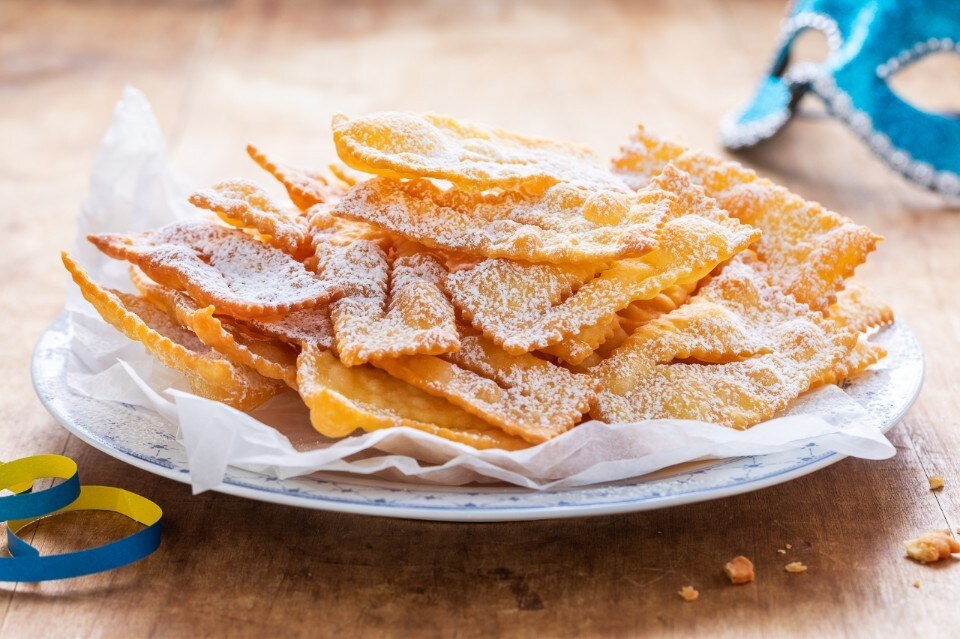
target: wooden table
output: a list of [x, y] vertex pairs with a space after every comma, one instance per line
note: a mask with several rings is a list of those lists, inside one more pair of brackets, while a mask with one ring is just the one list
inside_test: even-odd
[[[869, 225], [888, 238], [861, 273], [918, 333], [929, 358], [922, 398], [890, 435], [899, 453], [883, 463], [848, 460], [784, 485], [725, 500], [640, 514], [556, 522], [467, 525], [386, 520], [292, 509], [210, 493], [192, 497], [189, 488], [119, 463], [69, 436], [39, 404], [27, 373], [32, 346], [61, 307], [67, 280], [56, 253], [72, 241], [72, 220], [84, 195], [96, 148], [124, 82], [146, 92], [169, 139], [169, 158], [198, 186], [231, 175], [260, 176], [243, 154], [244, 143], [256, 142], [292, 161], [318, 165], [334, 157], [329, 132], [331, 114], [389, 109], [433, 110], [585, 143], [610, 155], [638, 122], [697, 146], [716, 148], [717, 121], [750, 93], [771, 52], [783, 8], [781, 1], [590, 3], [429, 2], [407, 3], [186, 2], [163, 4], [29, 0], [0, 4], [0, 291], [0, 458], [60, 451], [77, 459], [85, 482], [126, 487], [158, 501], [166, 511], [162, 550], [138, 565], [97, 576], [47, 584], [0, 584], [0, 635], [19, 638], [41, 634], [100, 636], [250, 635], [423, 636], [515, 635], [822, 636], [942, 636], [959, 631], [960, 566], [957, 561], [924, 567], [905, 559], [899, 541], [926, 530], [960, 526], [960, 416], [956, 381], [960, 376], [960, 212], [888, 172], [844, 127], [832, 121], [795, 122], [782, 136], [739, 159], [791, 188]], [[55, 552], [113, 538], [132, 529], [120, 518], [104, 514], [41, 525], [35, 537], [43, 551]], [[722, 574], [723, 562], [742, 552], [757, 563], [757, 583], [733, 588]], [[689, 583], [701, 590], [700, 601], [685, 604], [675, 592]], [[951, 88], [942, 80], [914, 82], [935, 97]], [[936, 494], [927, 489], [927, 476], [943, 473], [948, 487]], [[793, 559], [810, 566], [806, 574], [788, 575], [782, 566]]]

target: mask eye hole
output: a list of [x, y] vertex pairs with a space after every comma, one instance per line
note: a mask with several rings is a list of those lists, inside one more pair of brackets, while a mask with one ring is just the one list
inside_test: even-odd
[[803, 74], [804, 67], [819, 66], [826, 60], [830, 51], [828, 36], [822, 31], [813, 27], [802, 27], [795, 33], [788, 47], [784, 52], [775, 69], [773, 74], [778, 77], [788, 77], [792, 75]]
[[923, 111], [960, 118], [960, 82], [951, 81], [947, 79], [960, 78], [960, 51], [941, 51], [928, 54], [904, 66], [900, 66], [888, 74], [887, 80], [891, 88], [902, 100]]
[[[789, 83], [808, 82], [819, 67], [825, 62], [831, 51], [830, 39], [825, 31], [812, 26], [800, 28], [793, 37], [786, 54], [781, 60], [779, 68], [775, 70], [775, 75], [782, 78]], [[804, 99], [809, 94], [805, 91], [795, 91], [790, 108], [797, 109], [805, 117], [818, 118], [826, 116], [826, 109], [821, 101], [812, 101]]]
[[804, 63], [821, 64], [828, 56], [830, 49], [826, 35], [821, 31], [811, 27], [800, 32], [795, 38], [792, 44], [790, 58], [790, 66]]

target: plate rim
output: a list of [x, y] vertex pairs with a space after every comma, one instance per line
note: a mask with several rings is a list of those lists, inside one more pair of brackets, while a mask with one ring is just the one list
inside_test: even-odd
[[[799, 467], [793, 467], [758, 478], [720, 487], [705, 487], [682, 493], [598, 503], [543, 506], [530, 505], [524, 506], [474, 508], [450, 506], [441, 507], [363, 503], [326, 496], [292, 495], [288, 492], [256, 486], [228, 476], [211, 491], [265, 502], [324, 511], [402, 519], [474, 523], [557, 519], [604, 516], [647, 511], [720, 499], [763, 489], [802, 477], [845, 459], [846, 455], [828, 451]], [[40, 359], [38, 354], [45, 341], [67, 317], [68, 311], [62, 310], [41, 334], [32, 351], [30, 368], [31, 382], [42, 405], [64, 429], [88, 445], [120, 461], [155, 475], [190, 485], [189, 471], [166, 466], [121, 449], [74, 423], [74, 419], [61, 410], [53, 396], [47, 396], [38, 385]], [[914, 405], [922, 388], [927, 366], [919, 348], [919, 374], [907, 400], [881, 429], [885, 433], [898, 424]], [[898, 319], [895, 324], [920, 345], [916, 335], [906, 322]], [[718, 460], [712, 468], [740, 461], [745, 457]], [[597, 485], [548, 492], [576, 492]], [[231, 471], [258, 475], [252, 472], [229, 467]], [[429, 486], [416, 484], [415, 488], [429, 490]], [[395, 482], [398, 490], [403, 490], [402, 484]], [[518, 487], [515, 492], [527, 492]], [[484, 493], [491, 488], [480, 488]], [[110, 402], [89, 398], [93, 401]]]

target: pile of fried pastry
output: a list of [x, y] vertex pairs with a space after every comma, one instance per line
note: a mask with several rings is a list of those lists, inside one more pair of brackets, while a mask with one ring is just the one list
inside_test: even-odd
[[252, 181], [231, 179], [191, 195], [197, 218], [136, 234], [96, 234], [88, 239], [107, 256], [129, 262], [136, 295], [102, 287], [67, 253], [63, 261], [86, 298], [106, 321], [186, 377], [194, 393], [246, 411], [291, 388], [304, 400], [316, 430], [331, 438], [402, 425], [480, 448], [518, 449], [545, 442], [591, 418], [613, 423], [663, 418], [694, 419], [742, 429], [773, 417], [802, 392], [855, 377], [886, 354], [868, 338], [876, 328], [894, 321], [890, 309], [852, 275], [880, 240], [873, 232], [736, 164], [659, 138], [640, 127], [608, 166], [580, 146], [431, 114], [379, 113], [360, 117], [336, 116], [332, 127], [341, 161], [324, 173], [286, 165], [249, 146], [250, 157], [284, 186], [291, 202], [277, 202]]

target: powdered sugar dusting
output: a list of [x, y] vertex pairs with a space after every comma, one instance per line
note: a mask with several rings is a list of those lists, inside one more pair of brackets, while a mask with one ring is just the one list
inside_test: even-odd
[[329, 310], [327, 304], [321, 304], [311, 308], [295, 311], [277, 320], [268, 322], [262, 321], [250, 321], [249, 324], [257, 330], [265, 334], [276, 338], [288, 343], [303, 347], [307, 344], [312, 344], [325, 349], [334, 349], [333, 327], [329, 317]]
[[588, 408], [594, 394], [594, 382], [589, 377], [573, 373], [529, 354], [512, 356], [484, 338], [477, 336], [461, 337], [460, 350], [437, 357], [418, 356], [379, 360], [374, 363], [393, 375], [430, 393], [438, 395], [510, 433], [533, 443], [545, 441], [571, 428]]
[[281, 391], [284, 384], [263, 377], [251, 368], [234, 364], [221, 354], [202, 342], [195, 334], [180, 324], [170, 315], [146, 299], [99, 286], [70, 256], [63, 254], [63, 261], [82, 293], [104, 320], [131, 339], [139, 342], [164, 364], [184, 374], [194, 392], [204, 397], [224, 402], [241, 410], [249, 410]]
[[669, 162], [686, 171], [730, 212], [744, 223], [759, 228], [764, 234], [756, 248], [758, 256], [770, 265], [771, 281], [812, 308], [824, 310], [834, 301], [836, 292], [875, 247], [879, 238], [868, 229], [813, 202], [809, 202], [734, 162], [728, 162], [707, 153], [688, 150], [681, 145], [664, 140], [640, 127], [613, 162], [614, 170], [635, 187], [655, 175]]
[[137, 235], [102, 234], [90, 236], [90, 240], [109, 256], [124, 259], [138, 266], [150, 277], [161, 284], [186, 291], [194, 298], [234, 317], [252, 319], [283, 315], [291, 311], [310, 307], [329, 299], [339, 291], [332, 282], [310, 272], [300, 263], [282, 251], [266, 245], [243, 232], [203, 221], [176, 223]]
[[892, 310], [874, 291], [861, 281], [855, 278], [845, 281], [845, 288], [838, 295], [837, 301], [828, 308], [827, 316], [834, 321], [839, 324], [860, 332], [890, 324], [894, 321], [894, 315]]
[[[611, 422], [664, 418], [695, 419], [740, 428], [748, 427], [770, 417], [813, 384], [847, 355], [856, 342], [856, 333], [840, 327], [768, 284], [764, 267], [747, 255], [737, 256], [686, 305], [637, 330], [612, 356], [590, 372], [602, 384], [593, 416]], [[683, 362], [692, 357], [696, 362]]]
[[638, 189], [644, 188], [654, 176], [658, 175], [668, 163], [674, 160], [687, 150], [684, 146], [662, 138], [646, 130], [643, 126], [639, 125], [626, 144], [620, 148], [620, 153], [611, 161], [613, 172], [623, 179], [631, 188]]
[[190, 196], [190, 202], [195, 206], [212, 211], [228, 224], [242, 228], [255, 230], [268, 237], [269, 243], [298, 259], [304, 258], [311, 247], [304, 223], [297, 218], [291, 217], [271, 200], [265, 191], [251, 181], [235, 179], [220, 182], [210, 189], [202, 190]]
[[836, 363], [833, 369], [823, 374], [815, 385], [839, 384], [858, 375], [888, 355], [886, 349], [870, 341], [867, 335], [861, 333], [858, 337], [856, 344], [841, 360]]
[[305, 258], [311, 249], [309, 236], [306, 231], [305, 224], [300, 218], [293, 218], [275, 204], [261, 188], [250, 181], [239, 179], [222, 181], [210, 189], [202, 190], [192, 195], [189, 200], [194, 205], [214, 212], [225, 222], [233, 226], [255, 230], [268, 237], [268, 242], [297, 259]]
[[591, 326], [584, 327], [575, 335], [567, 338], [562, 342], [543, 348], [541, 352], [555, 357], [559, 360], [568, 364], [579, 365], [594, 353], [598, 347], [616, 334], [620, 326], [620, 317], [616, 314], [611, 314]]
[[391, 178], [409, 178], [426, 177], [446, 180], [466, 190], [479, 191], [496, 188], [518, 189], [536, 194], [561, 181], [581, 188], [623, 191], [630, 190], [621, 180], [600, 164], [587, 149], [570, 143], [512, 133], [495, 127], [462, 121], [442, 115], [386, 112], [356, 117], [336, 115], [333, 122], [334, 139], [340, 159], [354, 169]]
[[445, 286], [454, 303], [476, 328], [487, 333], [485, 327], [500, 324], [525, 327], [535, 322], [585, 281], [594, 276], [594, 267], [569, 267], [554, 265], [536, 265], [499, 259], [483, 261], [475, 267], [458, 271], [448, 276]]
[[265, 377], [283, 381], [292, 387], [296, 388], [296, 351], [285, 344], [246, 329], [243, 325], [215, 315], [215, 309], [211, 307], [202, 308], [185, 293], [151, 282], [137, 267], [131, 267], [131, 278], [138, 290], [149, 300], [165, 308], [168, 314], [197, 337], [203, 343], [235, 364], [249, 367]]
[[305, 215], [308, 221], [308, 229], [313, 245], [318, 248], [322, 245], [332, 245], [345, 246], [360, 241], [368, 241], [373, 242], [385, 249], [390, 245], [389, 238], [385, 232], [375, 226], [362, 222], [333, 216], [331, 212], [332, 204], [319, 204], [308, 210]]
[[507, 391], [513, 422], [523, 425], [523, 433], [519, 429], [513, 433], [522, 436], [529, 441], [544, 441], [570, 428], [587, 409], [594, 394], [592, 380], [540, 359], [530, 354], [510, 355], [483, 337], [464, 337], [460, 351], [442, 356], [453, 364], [494, 381]]
[[486, 257], [560, 263], [595, 262], [644, 253], [653, 248], [656, 231], [664, 219], [669, 202], [669, 194], [661, 192], [662, 197], [645, 197], [613, 192], [589, 192], [565, 184], [555, 185], [541, 195], [526, 196], [514, 191], [483, 195], [471, 194], [455, 189], [441, 190], [428, 180], [420, 179], [403, 182], [375, 177], [353, 188], [333, 209], [334, 214], [374, 224], [388, 231], [431, 247], [465, 252]]
[[344, 363], [351, 366], [379, 358], [413, 354], [437, 354], [456, 349], [459, 345], [454, 309], [437, 283], [446, 273], [434, 257], [425, 254], [398, 255], [391, 265], [384, 250], [372, 241], [358, 241], [346, 246], [322, 243], [317, 250], [319, 272], [340, 282], [346, 294], [331, 305], [331, 316], [338, 353]]
[[[516, 353], [545, 348], [598, 323], [636, 300], [650, 299], [669, 286], [699, 280], [717, 265], [749, 246], [760, 235], [757, 231], [730, 218], [680, 172], [669, 168], [657, 185], [676, 190], [678, 205], [659, 232], [657, 249], [642, 257], [616, 261], [596, 277], [585, 282], [576, 292], [557, 304], [553, 301], [569, 280], [560, 269], [546, 269], [527, 266], [497, 267], [497, 271], [519, 271], [516, 278], [490, 278], [480, 267], [451, 276], [450, 295], [475, 327], [509, 352]], [[533, 289], [541, 292], [528, 296], [526, 289], [532, 281], [537, 282]], [[511, 299], [520, 297], [524, 301], [511, 303]]]

